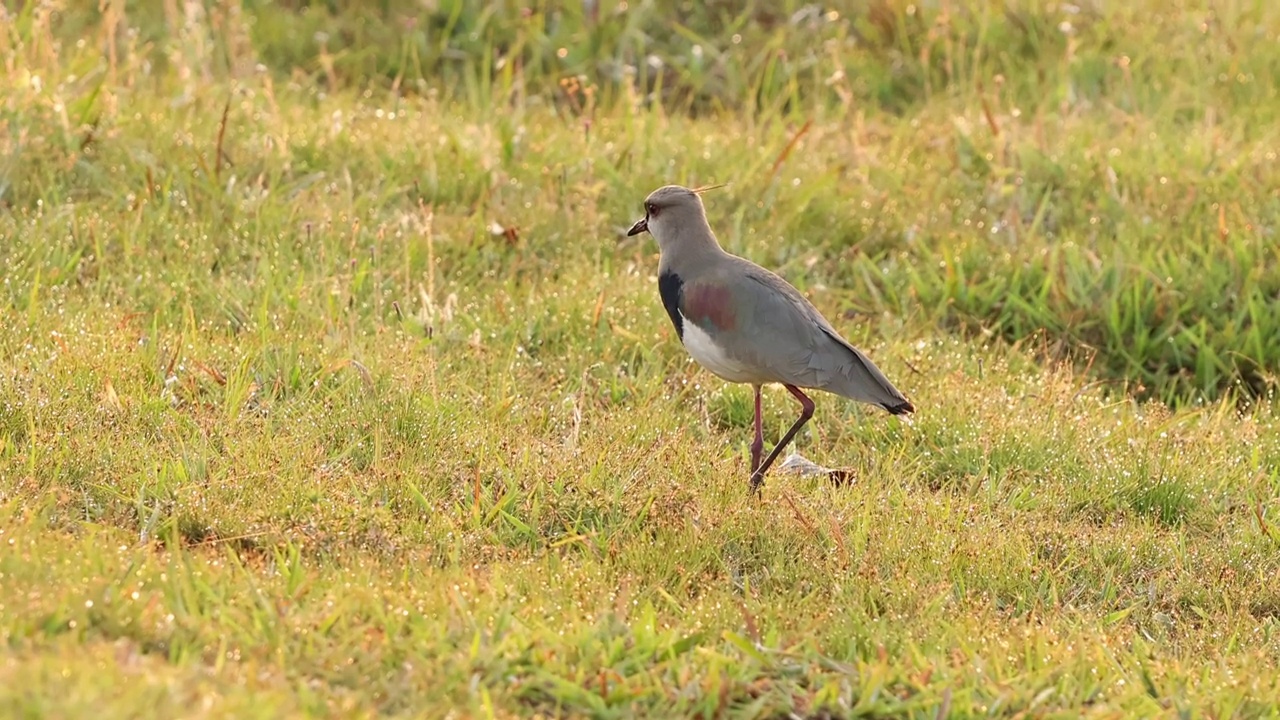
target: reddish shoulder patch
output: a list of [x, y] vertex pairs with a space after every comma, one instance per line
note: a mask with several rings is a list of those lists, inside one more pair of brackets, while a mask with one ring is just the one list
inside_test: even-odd
[[685, 287], [683, 312], [688, 319], [702, 327], [710, 326], [717, 330], [724, 331], [735, 329], [736, 324], [736, 315], [732, 302], [732, 296], [728, 289], [718, 285], [708, 283]]

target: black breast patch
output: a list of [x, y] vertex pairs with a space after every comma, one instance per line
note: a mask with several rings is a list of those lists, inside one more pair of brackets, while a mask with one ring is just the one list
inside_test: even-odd
[[674, 271], [666, 271], [660, 275], [658, 283], [660, 295], [664, 306], [676, 330], [679, 339], [683, 342], [683, 323], [679, 308], [682, 293], [683, 281]]

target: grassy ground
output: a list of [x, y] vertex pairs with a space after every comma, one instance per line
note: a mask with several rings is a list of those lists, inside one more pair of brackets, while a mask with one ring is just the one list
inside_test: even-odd
[[[487, 8], [487, 3], [83, 3], [28, 2], [0, 13], [0, 276], [0, 713], [9, 716], [702, 716], [1091, 716], [1278, 717], [1280, 706], [1280, 414], [1270, 397], [1280, 356], [1278, 5], [1262, 2], [1154, 3], [1123, 5], [864, 5], [607, 3]], [[758, 501], [746, 494], [751, 395], [693, 366], [675, 340], [656, 294], [656, 247], [620, 237], [656, 185], [728, 182], [705, 198], [722, 242], [792, 279], [913, 398], [920, 412], [906, 423], [825, 395], [799, 449], [815, 462], [852, 469], [851, 486], [773, 473]], [[783, 391], [766, 395], [768, 431], [776, 439], [796, 411]]]

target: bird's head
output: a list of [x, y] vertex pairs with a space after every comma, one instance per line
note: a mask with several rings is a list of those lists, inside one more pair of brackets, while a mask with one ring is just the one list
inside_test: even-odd
[[626, 234], [630, 237], [647, 231], [655, 238], [661, 250], [665, 250], [687, 236], [690, 231], [699, 231], [707, 227], [705, 210], [699, 194], [722, 185], [717, 185], [691, 189], [676, 185], [666, 185], [655, 190], [647, 196], [644, 203], [645, 217], [635, 223]]

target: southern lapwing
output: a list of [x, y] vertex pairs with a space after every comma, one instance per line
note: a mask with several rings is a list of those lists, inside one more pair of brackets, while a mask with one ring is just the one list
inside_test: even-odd
[[[754, 438], [751, 448], [751, 489], [758, 490], [769, 467], [813, 414], [815, 404], [800, 388], [823, 390], [882, 408], [895, 415], [914, 412], [914, 406], [863, 353], [846, 341], [802, 294], [780, 276], [722, 249], [708, 223], [698, 191], [670, 184], [654, 191], [644, 200], [645, 217], [629, 228], [628, 237], [647, 231], [656, 239], [661, 253], [658, 284], [662, 302], [685, 349], [701, 365], [726, 381], [751, 384], [754, 391]], [[801, 404], [800, 415], [762, 463], [763, 442], [761, 409], [761, 388], [766, 383], [781, 383]]]

